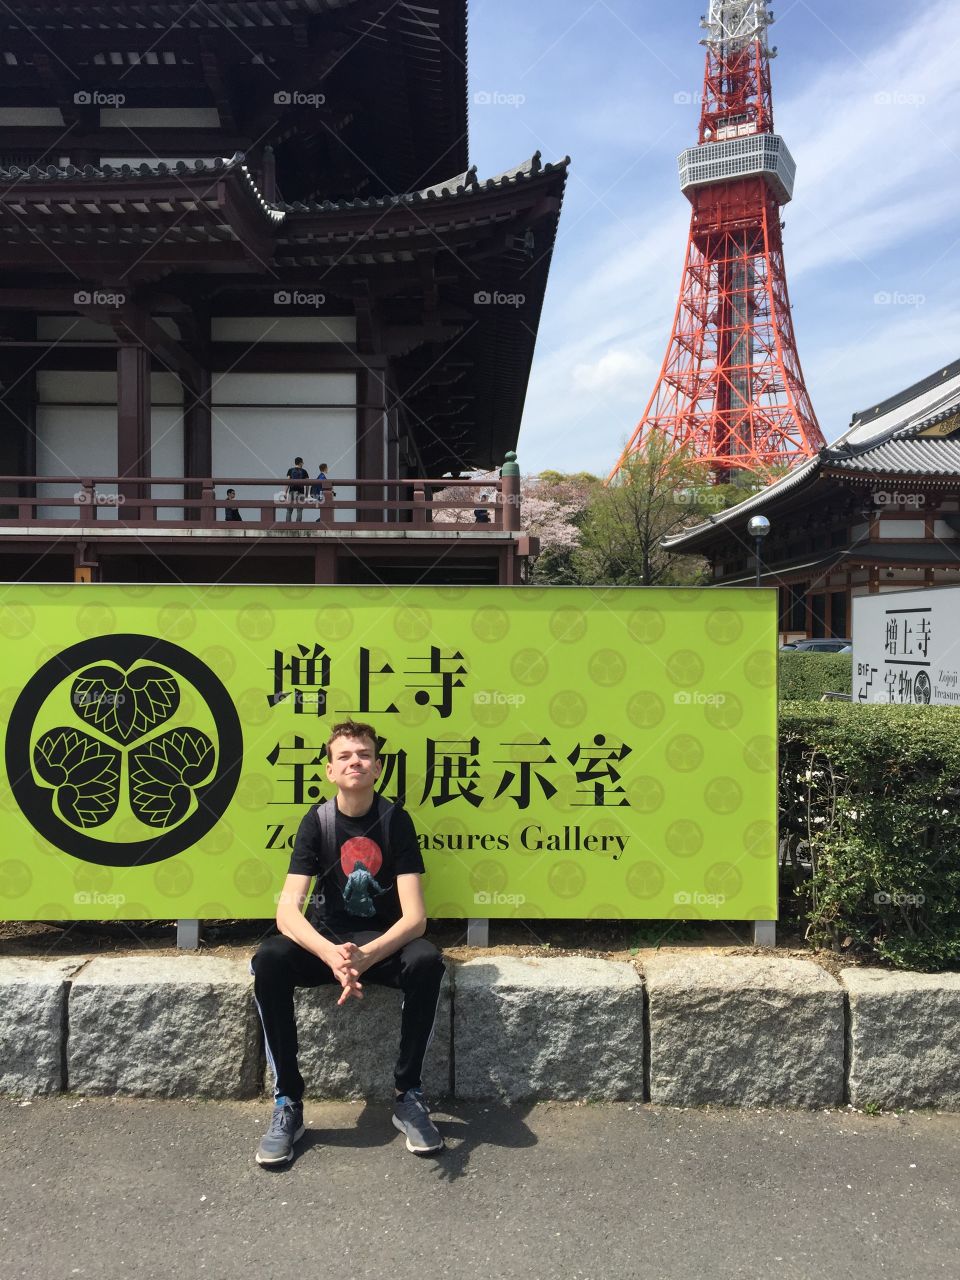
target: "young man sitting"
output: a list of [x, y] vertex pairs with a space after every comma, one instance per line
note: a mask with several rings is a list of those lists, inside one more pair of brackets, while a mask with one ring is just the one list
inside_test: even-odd
[[[394, 1124], [405, 1136], [408, 1150], [421, 1155], [440, 1150], [444, 1144], [430, 1117], [421, 1089], [422, 1064], [433, 1030], [444, 971], [441, 953], [423, 937], [426, 919], [420, 879], [424, 866], [412, 820], [404, 810], [389, 804], [374, 792], [382, 768], [375, 731], [370, 725], [349, 721], [333, 726], [327, 748], [326, 776], [337, 787], [336, 797], [310, 809], [301, 822], [277, 912], [278, 935], [265, 940], [253, 958], [254, 992], [264, 1031], [267, 1056], [275, 1077], [275, 1105], [271, 1124], [255, 1156], [261, 1165], [278, 1165], [292, 1159], [294, 1144], [303, 1133], [303, 1080], [298, 1069], [294, 988], [338, 982], [342, 989], [337, 1004], [363, 998], [364, 981], [399, 988], [403, 993], [399, 1053], [395, 1070]], [[314, 887], [306, 917], [301, 913], [313, 881]]]

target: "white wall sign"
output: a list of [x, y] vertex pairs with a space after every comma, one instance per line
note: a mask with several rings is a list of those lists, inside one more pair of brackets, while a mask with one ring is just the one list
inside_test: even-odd
[[853, 702], [927, 703], [960, 706], [960, 588], [917, 590], [862, 597], [853, 599]]

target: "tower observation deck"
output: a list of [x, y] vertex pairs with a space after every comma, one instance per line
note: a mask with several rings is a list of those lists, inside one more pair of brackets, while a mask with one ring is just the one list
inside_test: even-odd
[[804, 383], [797, 350], [784, 270], [780, 208], [792, 198], [796, 165], [783, 138], [774, 131], [770, 63], [777, 51], [767, 43], [774, 12], [755, 0], [713, 0], [704, 20], [706, 57], [698, 142], [678, 156], [680, 187], [693, 208], [678, 302], [666, 356], [643, 417], [611, 475], [613, 480], [630, 456], [659, 431], [695, 462], [709, 466], [718, 479], [743, 470], [763, 477], [812, 455], [825, 443]]

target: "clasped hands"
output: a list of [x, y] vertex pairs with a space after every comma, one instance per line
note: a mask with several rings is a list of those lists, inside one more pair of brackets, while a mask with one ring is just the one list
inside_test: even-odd
[[359, 980], [360, 975], [373, 963], [372, 959], [368, 956], [353, 942], [346, 942], [335, 946], [333, 955], [329, 961], [332, 972], [343, 988], [337, 1003], [340, 1007], [351, 997], [363, 999], [362, 984]]

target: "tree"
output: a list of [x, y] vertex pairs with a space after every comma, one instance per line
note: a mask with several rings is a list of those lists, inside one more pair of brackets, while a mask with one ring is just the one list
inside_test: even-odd
[[691, 517], [703, 518], [701, 498], [710, 492], [708, 469], [693, 463], [685, 451], [674, 451], [664, 436], [654, 432], [642, 448], [633, 453], [621, 469], [617, 483], [596, 491], [583, 517], [580, 530], [580, 546], [574, 558], [581, 584], [639, 585], [697, 584], [706, 580], [706, 563], [698, 557], [676, 555], [662, 549], [661, 541], [692, 523]]
[[[530, 576], [530, 582], [554, 585], [575, 585], [580, 582], [572, 558], [579, 545], [579, 524], [594, 492], [603, 487], [599, 477], [583, 472], [570, 475], [554, 471], [547, 471], [538, 476], [523, 476], [520, 485], [520, 522], [523, 531], [540, 539], [540, 551]], [[439, 495], [442, 502], [458, 504], [433, 513], [434, 523], [471, 523], [484, 490], [452, 484]], [[490, 498], [498, 491], [498, 472], [473, 472], [469, 478], [489, 483]]]
[[482, 497], [486, 497], [488, 502], [492, 500], [498, 488], [498, 470], [483, 471], [479, 470], [463, 477], [471, 480], [484, 481], [490, 489], [470, 487], [458, 485], [452, 480], [449, 486], [437, 491], [435, 495], [438, 501], [458, 505], [435, 510], [432, 516], [433, 523], [470, 523], [474, 521], [474, 512], [480, 506]]
[[524, 477], [521, 482], [521, 528], [540, 539], [540, 553], [533, 565], [530, 582], [543, 585], [579, 585], [580, 579], [576, 559], [580, 544], [580, 526], [594, 494], [601, 489], [602, 483], [599, 478], [588, 473], [565, 474], [547, 470], [536, 477]]

